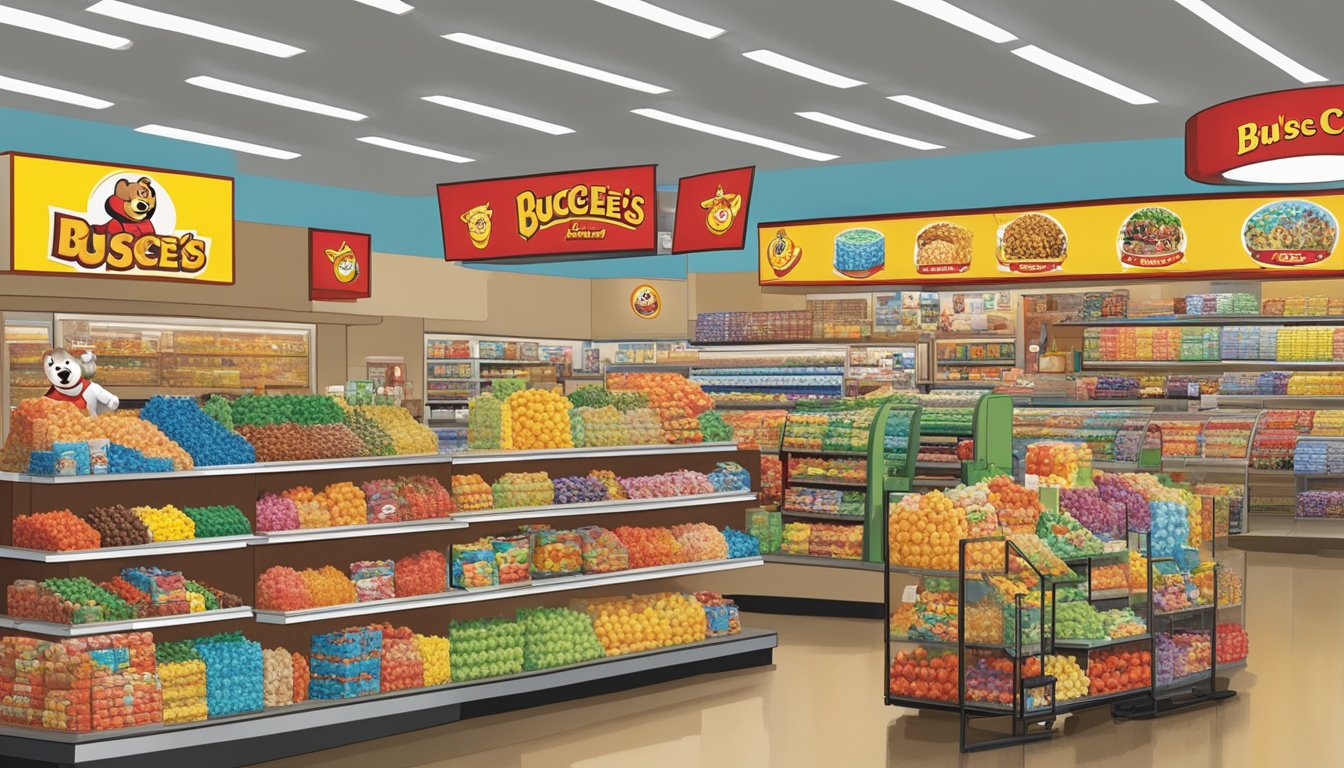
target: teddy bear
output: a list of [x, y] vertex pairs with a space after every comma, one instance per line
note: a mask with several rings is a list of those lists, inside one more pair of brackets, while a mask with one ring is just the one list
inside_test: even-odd
[[96, 356], [91, 352], [87, 351], [78, 356], [68, 350], [52, 348], [45, 353], [43, 359], [43, 369], [51, 385], [45, 397], [71, 403], [86, 410], [91, 418], [118, 410], [120, 403], [119, 398], [91, 380], [96, 370]]
[[115, 185], [113, 194], [107, 198], [104, 208], [110, 219], [104, 224], [95, 226], [93, 231], [110, 235], [126, 232], [137, 238], [155, 233], [155, 228], [151, 220], [157, 207], [157, 196], [151, 180], [147, 177], [142, 177], [133, 182], [127, 178], [118, 179]]

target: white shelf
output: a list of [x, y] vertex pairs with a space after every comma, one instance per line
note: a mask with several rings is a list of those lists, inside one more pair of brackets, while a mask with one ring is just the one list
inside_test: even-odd
[[255, 610], [256, 619], [259, 623], [287, 625], [381, 614], [432, 607], [516, 598], [517, 597], [711, 573], [764, 565], [760, 557], [706, 561], [628, 570], [611, 573], [568, 576], [533, 581], [530, 585], [467, 591], [461, 590], [435, 594], [293, 611]]
[[191, 625], [251, 618], [254, 611], [249, 605], [236, 608], [232, 608], [169, 616], [141, 618], [124, 621], [91, 623], [71, 625], [9, 617], [0, 617], [0, 627], [18, 631], [57, 637], [79, 637], [122, 632], [151, 630], [164, 627]]
[[728, 492], [676, 497], [664, 497], [649, 499], [616, 500], [577, 504], [568, 504], [473, 511], [455, 514], [452, 519], [469, 523], [483, 523], [495, 521], [524, 520], [583, 515], [597, 515], [647, 511], [700, 506], [734, 502], [753, 502], [757, 497], [755, 493], [743, 491]]
[[734, 452], [739, 450], [734, 442], [710, 442], [672, 445], [662, 444], [594, 448], [569, 448], [527, 451], [468, 451], [455, 454], [452, 459], [453, 465], [469, 465], [544, 460], [583, 458], [604, 458], [630, 456]]
[[451, 518], [437, 518], [426, 520], [344, 526], [336, 526], [260, 533], [255, 541], [256, 545], [266, 545], [404, 534], [411, 534], [467, 528], [467, 523], [455, 516]]
[[1139, 361], [1083, 361], [1083, 370], [1107, 370], [1118, 371], [1156, 368], [1225, 370], [1234, 368], [1264, 370], [1311, 368], [1326, 368], [1337, 369], [1344, 364], [1339, 361], [1276, 361], [1254, 360], [1143, 360]]
[[442, 453], [383, 457], [359, 457], [313, 461], [279, 462], [260, 462], [252, 464], [227, 465], [172, 472], [61, 476], [32, 475], [20, 473], [0, 472], [0, 481], [40, 484], [57, 484], [179, 479], [213, 476], [227, 476], [388, 467], [393, 468], [451, 463], [452, 459]]
[[0, 547], [0, 559], [15, 559], [33, 562], [60, 563], [145, 557], [240, 549], [259, 541], [258, 537], [249, 534], [245, 535], [158, 542], [143, 545], [69, 551], [50, 551], [12, 547]]

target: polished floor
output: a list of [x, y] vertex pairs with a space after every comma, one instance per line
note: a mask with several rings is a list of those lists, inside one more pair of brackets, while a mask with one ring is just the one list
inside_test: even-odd
[[1248, 555], [1247, 597], [1251, 655], [1249, 665], [1232, 678], [1239, 695], [1228, 702], [1154, 721], [1114, 723], [1104, 709], [1063, 719], [1058, 737], [1046, 743], [970, 755], [958, 753], [956, 720], [882, 706], [883, 655], [878, 624], [868, 621], [752, 616], [745, 623], [779, 630], [776, 668], [700, 678], [581, 702], [488, 718], [269, 764], [269, 768], [716, 768], [856, 768], [886, 766], [1023, 768], [1173, 766], [1184, 768], [1260, 768], [1344, 766], [1344, 559], [1255, 553]]

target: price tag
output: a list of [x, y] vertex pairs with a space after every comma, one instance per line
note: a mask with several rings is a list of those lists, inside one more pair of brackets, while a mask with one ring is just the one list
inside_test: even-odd
[[917, 585], [909, 585], [904, 588], [902, 596], [902, 603], [913, 604], [917, 599]]

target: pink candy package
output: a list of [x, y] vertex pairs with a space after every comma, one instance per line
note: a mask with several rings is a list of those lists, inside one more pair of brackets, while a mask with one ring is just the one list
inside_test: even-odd
[[374, 561], [358, 561], [350, 565], [351, 579], [355, 586], [358, 602], [390, 599], [395, 597], [395, 562], [390, 560], [376, 560]]

